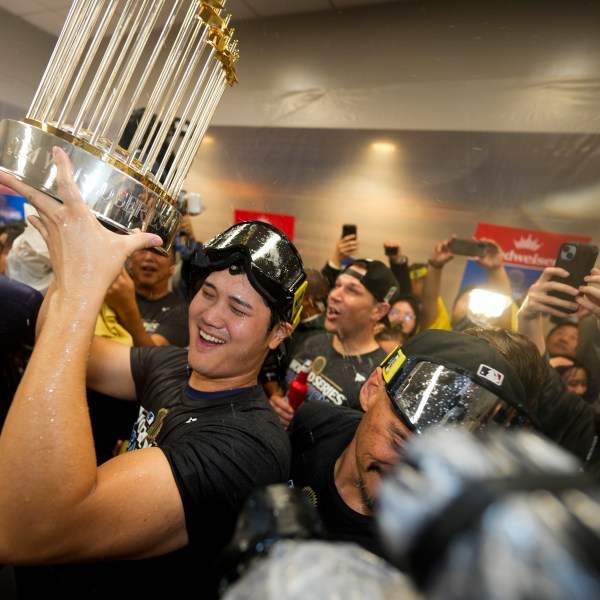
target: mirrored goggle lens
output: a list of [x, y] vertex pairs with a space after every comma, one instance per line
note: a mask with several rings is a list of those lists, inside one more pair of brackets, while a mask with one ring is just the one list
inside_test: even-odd
[[292, 291], [297, 283], [303, 276], [303, 269], [301, 259], [292, 244], [275, 231], [258, 224], [250, 224], [244, 223], [218, 235], [207, 243], [207, 253], [210, 259], [211, 251], [230, 250], [235, 247], [245, 248], [251, 260], [251, 267], [263, 276], [275, 282], [288, 291]]
[[388, 383], [387, 388], [394, 409], [400, 418], [417, 432], [429, 427], [441, 427], [460, 426], [472, 431], [481, 431], [489, 427], [513, 428], [530, 426], [530, 420], [516, 409], [487, 389], [473, 382], [467, 375], [455, 372], [443, 366], [425, 361], [421, 361], [408, 371], [409, 364], [405, 364], [397, 376]]

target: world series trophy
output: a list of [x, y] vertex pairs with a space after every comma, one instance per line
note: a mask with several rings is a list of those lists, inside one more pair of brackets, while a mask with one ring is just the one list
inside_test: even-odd
[[163, 246], [156, 249], [166, 255], [171, 251], [181, 218], [177, 205], [177, 198], [225, 87], [237, 82], [234, 64], [239, 55], [223, 0], [75, 0], [71, 8], [26, 117], [19, 121], [8, 119], [0, 120], [0, 169], [61, 201], [52, 153], [52, 146], [60, 146], [68, 153], [74, 166], [75, 180], [86, 203], [103, 225], [117, 232], [128, 233], [135, 229], [158, 234], [163, 240]]

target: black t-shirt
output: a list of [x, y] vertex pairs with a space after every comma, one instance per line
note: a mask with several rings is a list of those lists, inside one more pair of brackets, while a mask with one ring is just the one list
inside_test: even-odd
[[[112, 458], [115, 445], [118, 439], [126, 439], [129, 434], [137, 413], [137, 407], [135, 403], [119, 400], [93, 390], [88, 389], [87, 393], [98, 465]], [[136, 293], [136, 299], [145, 330], [150, 335], [156, 333], [161, 335], [167, 339], [171, 345], [187, 347], [189, 342], [188, 305], [173, 294], [173, 292], [157, 300], [149, 300]]]
[[286, 375], [286, 387], [294, 379], [306, 359], [311, 359], [313, 363], [308, 379], [309, 388], [307, 394], [306, 401], [315, 401], [328, 402], [338, 406], [343, 406], [362, 410], [359, 401], [359, 393], [362, 386], [374, 370], [388, 354], [380, 348], [366, 354], [351, 356], [345, 356], [337, 352], [333, 347], [333, 334], [323, 333], [314, 335], [303, 341], [291, 359]]
[[339, 494], [335, 484], [334, 474], [335, 462], [350, 442], [364, 413], [352, 409], [336, 407], [330, 404], [313, 402], [301, 405], [294, 417], [288, 430], [292, 446], [292, 464], [290, 474], [290, 485], [306, 492], [316, 506], [329, 539], [346, 542], [355, 542], [369, 551], [386, 558], [377, 536], [375, 519], [356, 512], [347, 505]]
[[157, 300], [150, 300], [136, 293], [136, 299], [146, 332], [150, 335], [159, 334], [166, 338], [171, 345], [187, 347], [189, 342], [188, 308], [188, 304], [173, 293], [168, 294]]
[[[218, 598], [219, 564], [223, 548], [232, 536], [239, 512], [251, 490], [272, 483], [287, 482], [291, 457], [290, 442], [261, 385], [215, 394], [201, 393], [190, 388], [186, 349], [173, 346], [137, 347], [131, 349], [131, 364], [140, 410], [130, 441], [130, 448], [141, 448], [158, 444], [168, 460], [183, 503], [189, 545], [179, 551], [148, 560], [96, 562], [84, 565], [62, 565], [56, 568], [20, 570], [32, 599], [50, 590], [62, 598], [82, 600], [109, 600], [144, 597], [185, 598], [191, 595], [204, 599]], [[160, 509], [153, 519], [161, 520]], [[155, 485], [149, 476], [147, 486]], [[153, 527], [153, 521], [149, 519], [146, 526]], [[39, 578], [32, 582], [30, 575]]]
[[[221, 541], [228, 541], [233, 531], [234, 519], [249, 493], [256, 487], [287, 480], [290, 461], [290, 443], [260, 384], [221, 394], [210, 394], [191, 389], [187, 384], [187, 350], [171, 347], [140, 347], [132, 349], [132, 370], [141, 407], [130, 446], [137, 448], [158, 444], [170, 464], [183, 501], [190, 543], [205, 544], [208, 530]], [[207, 523], [206, 514], [213, 515]]]

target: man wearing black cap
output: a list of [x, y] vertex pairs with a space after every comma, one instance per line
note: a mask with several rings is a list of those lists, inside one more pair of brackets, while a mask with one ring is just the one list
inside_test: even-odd
[[464, 427], [476, 434], [497, 428], [535, 427], [532, 411], [543, 374], [543, 365], [536, 347], [526, 336], [503, 329], [470, 329], [468, 333], [443, 330], [429, 330], [416, 335], [389, 355], [374, 371], [360, 390], [360, 402], [364, 411], [338, 410], [324, 403], [306, 403], [299, 408], [288, 429], [292, 445], [292, 465], [290, 477], [293, 486], [304, 490], [312, 499], [322, 517], [324, 528], [332, 540], [358, 543], [370, 551], [386, 557], [376, 533], [373, 511], [380, 479], [401, 459], [402, 449], [408, 438], [430, 427]]
[[[307, 401], [327, 402], [339, 407], [349, 407], [361, 409], [358, 399], [358, 392], [375, 367], [386, 355], [375, 338], [374, 325], [385, 318], [398, 291], [398, 282], [389, 268], [379, 260], [360, 259], [354, 261], [339, 274], [333, 287], [329, 293], [324, 325], [325, 333], [313, 336], [298, 347], [289, 364], [286, 375], [287, 386], [291, 382], [307, 359], [312, 360], [312, 369], [308, 379]], [[271, 396], [271, 403], [286, 428], [293, 416], [293, 411], [283, 396]]]
[[[137, 250], [161, 245], [160, 237], [149, 233], [118, 234], [102, 226], [84, 202], [73, 179], [72, 166], [65, 151], [54, 148], [62, 203], [1, 172], [0, 182], [28, 198], [40, 215], [30, 220], [49, 245], [55, 280], [42, 305], [37, 339], [29, 364], [15, 395], [0, 436], [0, 565], [52, 565], [56, 580], [25, 576], [18, 582], [28, 584], [21, 597], [39, 597], [55, 591], [59, 598], [96, 599], [145, 596], [186, 597], [192, 585], [200, 598], [216, 598], [218, 576], [213, 562], [234, 531], [237, 515], [249, 493], [258, 486], [287, 480], [291, 455], [289, 441], [258, 380], [258, 372], [268, 351], [278, 346], [298, 322], [306, 279], [300, 255], [283, 233], [266, 223], [251, 221], [235, 225], [206, 243], [208, 269], [198, 274], [199, 289], [189, 307], [189, 349], [172, 346], [129, 347], [94, 335], [95, 321], [108, 287], [116, 279], [126, 258]], [[86, 383], [90, 388], [141, 405], [126, 452], [97, 466], [85, 392]], [[59, 570], [59, 563], [90, 563]]]

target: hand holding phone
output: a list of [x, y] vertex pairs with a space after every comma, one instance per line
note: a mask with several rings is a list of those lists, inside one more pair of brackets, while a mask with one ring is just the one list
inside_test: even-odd
[[[568, 241], [563, 243], [560, 248], [554, 266], [563, 268], [569, 272], [569, 276], [564, 278], [562, 277], [552, 276], [550, 280], [566, 284], [578, 289], [580, 286], [585, 284], [584, 277], [590, 273], [595, 264], [600, 249], [596, 245], [572, 241]], [[575, 297], [563, 292], [555, 291], [549, 291], [548, 295], [572, 302], [574, 301]], [[571, 309], [561, 308], [564, 312], [575, 313], [578, 309]]]
[[340, 237], [345, 237], [349, 235], [357, 235], [357, 226], [354, 224], [344, 224], [342, 228], [342, 236]]
[[453, 254], [466, 256], [483, 258], [486, 254], [488, 249], [488, 243], [484, 241], [480, 241], [471, 239], [466, 239], [456, 238], [451, 241], [449, 246], [450, 250]]

